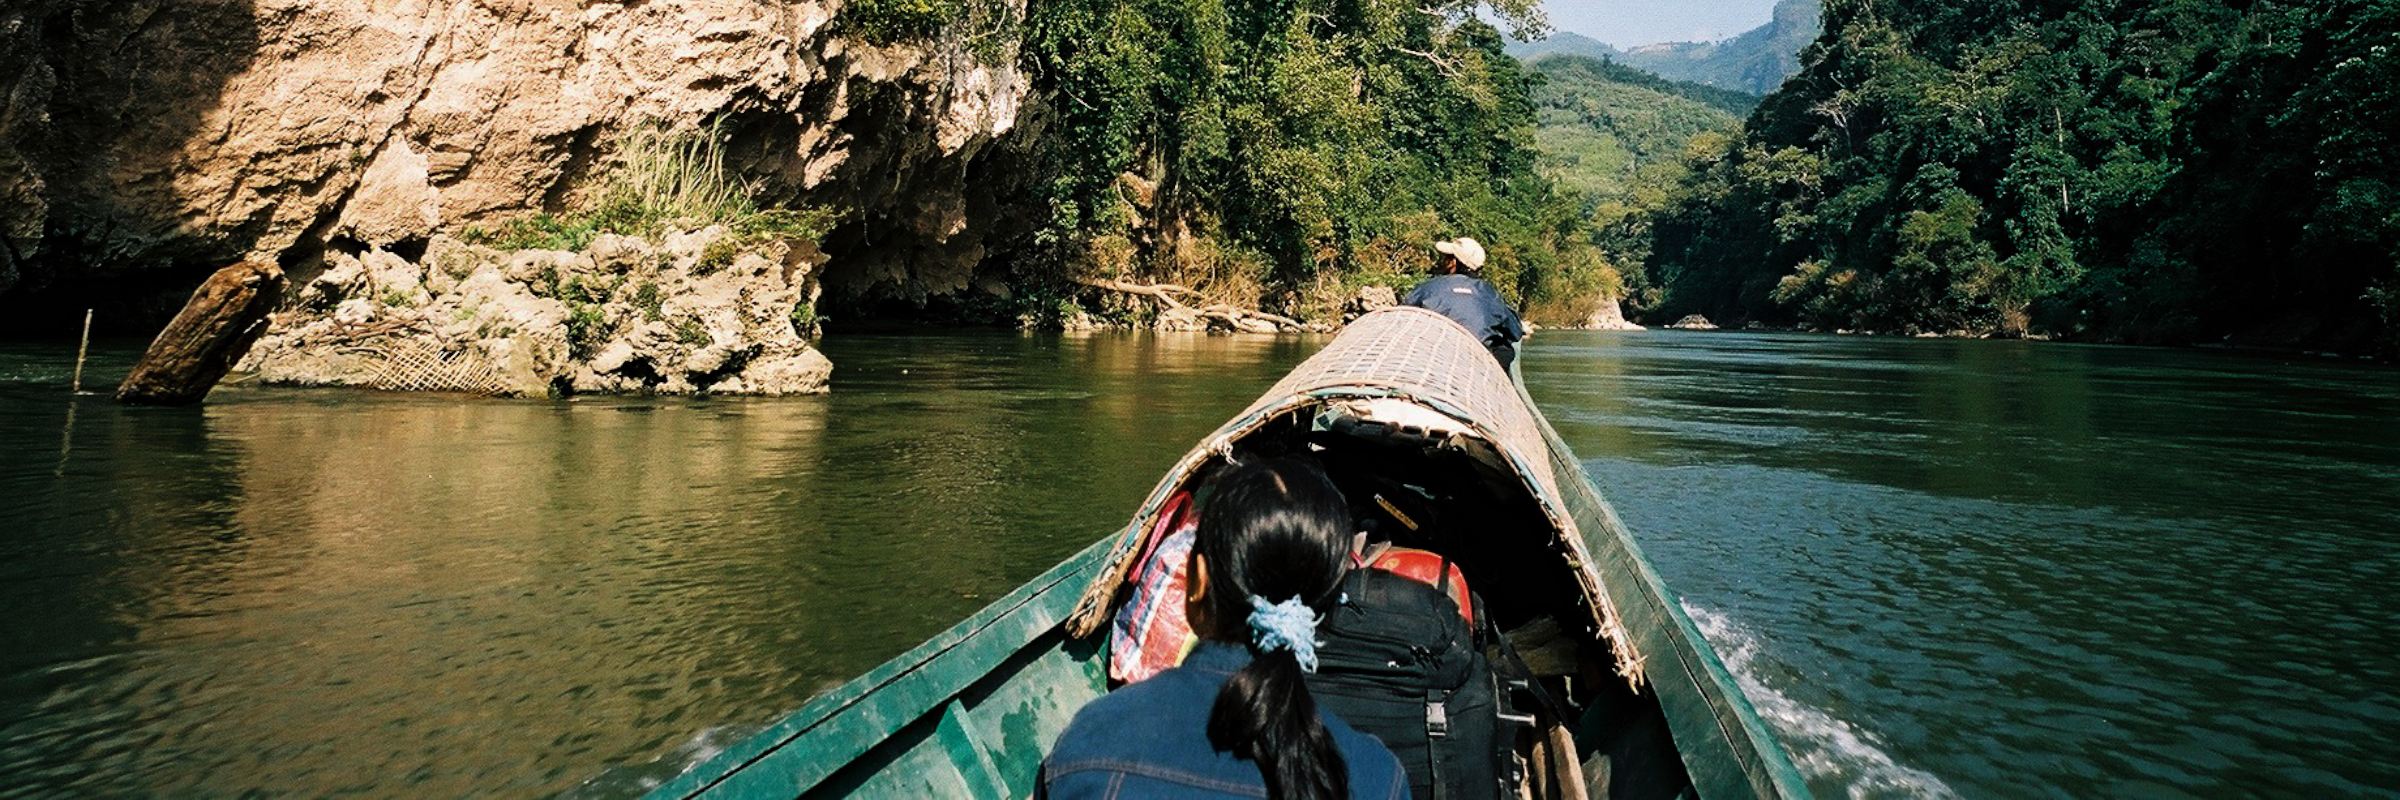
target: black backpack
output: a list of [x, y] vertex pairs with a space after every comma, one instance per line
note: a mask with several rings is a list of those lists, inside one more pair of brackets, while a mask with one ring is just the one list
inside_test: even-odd
[[1357, 568], [1342, 580], [1343, 601], [1319, 624], [1318, 670], [1307, 678], [1307, 685], [1320, 707], [1386, 744], [1408, 773], [1413, 797], [1428, 800], [1495, 797], [1504, 794], [1504, 758], [1515, 731], [1501, 728], [1494, 672], [1446, 589], [1375, 568]]

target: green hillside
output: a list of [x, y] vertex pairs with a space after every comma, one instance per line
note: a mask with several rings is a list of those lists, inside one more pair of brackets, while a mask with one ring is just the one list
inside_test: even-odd
[[1708, 87], [1672, 82], [1627, 66], [1581, 56], [1555, 55], [1537, 60], [1532, 67], [1544, 80], [1535, 93], [1539, 124], [1536, 135], [1540, 169], [1568, 192], [1594, 203], [1630, 200], [1639, 187], [1664, 187], [1681, 175], [1684, 150], [1693, 137], [1708, 132], [1731, 134], [1758, 99], [1752, 96]]

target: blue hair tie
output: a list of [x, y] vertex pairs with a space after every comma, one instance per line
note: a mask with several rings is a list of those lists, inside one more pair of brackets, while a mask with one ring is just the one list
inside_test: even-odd
[[1323, 644], [1315, 639], [1315, 628], [1322, 618], [1296, 596], [1277, 604], [1254, 595], [1249, 599], [1253, 610], [1246, 620], [1251, 629], [1253, 645], [1261, 654], [1289, 649], [1304, 672], [1314, 673], [1317, 668], [1316, 646]]

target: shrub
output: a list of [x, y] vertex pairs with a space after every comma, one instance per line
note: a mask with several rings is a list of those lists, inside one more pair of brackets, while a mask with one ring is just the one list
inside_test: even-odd
[[671, 230], [721, 225], [734, 233], [727, 245], [737, 250], [773, 240], [816, 240], [830, 230], [838, 215], [820, 208], [761, 208], [752, 198], [754, 185], [731, 174], [724, 164], [721, 126], [679, 133], [657, 126], [642, 126], [625, 135], [616, 146], [616, 162], [589, 193], [589, 204], [562, 214], [545, 213], [508, 221], [496, 229], [468, 228], [460, 236], [466, 242], [501, 249], [583, 250], [601, 233], [657, 239]]
[[568, 341], [572, 354], [578, 358], [590, 358], [609, 332], [608, 320], [603, 308], [593, 305], [570, 303], [566, 324]]
[[659, 286], [654, 282], [645, 281], [636, 288], [633, 298], [635, 305], [642, 310], [646, 319], [652, 321], [659, 321], [662, 317], [663, 300]]
[[722, 236], [712, 241], [704, 247], [695, 264], [694, 273], [703, 275], [713, 273], [731, 265], [742, 251], [742, 243], [734, 236]]
[[713, 343], [714, 339], [708, 331], [696, 320], [687, 318], [678, 322], [674, 328], [679, 342], [692, 347], [705, 347]]
[[805, 338], [813, 337], [819, 319], [813, 304], [804, 302], [794, 307], [790, 313], [790, 320], [793, 326], [795, 333]]

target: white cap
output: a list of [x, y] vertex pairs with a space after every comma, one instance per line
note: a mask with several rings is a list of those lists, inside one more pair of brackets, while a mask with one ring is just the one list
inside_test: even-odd
[[1456, 257], [1464, 269], [1471, 271], [1480, 271], [1486, 260], [1486, 254], [1482, 245], [1472, 238], [1461, 237], [1455, 240], [1443, 241], [1435, 244], [1435, 249], [1442, 253]]

